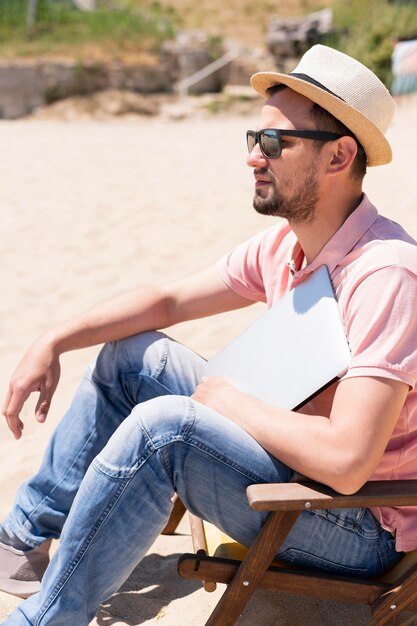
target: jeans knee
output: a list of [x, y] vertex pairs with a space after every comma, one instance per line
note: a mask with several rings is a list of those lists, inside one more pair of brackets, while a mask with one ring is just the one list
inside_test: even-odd
[[195, 412], [194, 401], [189, 397], [177, 395], [167, 395], [155, 398], [136, 406], [131, 415], [128, 419], [132, 419], [138, 428], [143, 431], [155, 447], [160, 447], [178, 439], [183, 439], [189, 431], [194, 422]]
[[110, 389], [119, 378], [131, 372], [139, 373], [144, 371], [155, 376], [165, 363], [167, 349], [164, 345], [167, 340], [165, 334], [155, 331], [149, 331], [105, 344], [93, 365], [93, 379], [103, 387]]
[[159, 449], [184, 438], [188, 432], [193, 422], [193, 402], [190, 398], [178, 396], [161, 396], [138, 405], [118, 428], [102, 451], [94, 461], [94, 465], [106, 473], [115, 477], [125, 478], [131, 475]]

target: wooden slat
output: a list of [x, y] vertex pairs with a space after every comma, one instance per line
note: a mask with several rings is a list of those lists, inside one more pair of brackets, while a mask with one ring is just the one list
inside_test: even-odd
[[316, 483], [292, 483], [252, 485], [247, 488], [247, 495], [251, 508], [258, 511], [300, 511], [306, 508], [341, 508], [383, 506], [417, 506], [417, 480], [401, 480], [396, 481], [373, 481], [369, 482], [355, 494], [349, 495], [339, 494], [329, 487]]
[[173, 508], [170, 517], [166, 526], [163, 530], [161, 534], [166, 535], [174, 534], [186, 510], [185, 506], [176, 494], [173, 499]]
[[[382, 583], [333, 576], [295, 569], [288, 569], [271, 566], [263, 575], [258, 584], [258, 588], [286, 593], [309, 596], [318, 598], [350, 602], [356, 604], [371, 604], [387, 589], [387, 585]], [[242, 562], [210, 557], [198, 557], [194, 554], [185, 554], [180, 557], [178, 564], [178, 571], [181, 576], [194, 580], [198, 579], [215, 580], [220, 583], [229, 584]]]
[[375, 601], [371, 607], [376, 626], [382, 626], [386, 624], [402, 611], [411, 608], [413, 603], [415, 604], [417, 600], [417, 565], [416, 565], [400, 579], [397, 584], [392, 586]]
[[283, 542], [298, 517], [298, 512], [289, 512], [285, 513], [271, 513], [254, 542], [251, 546], [245, 559], [241, 564], [206, 624], [206, 626], [232, 626], [235, 622], [255, 590], [272, 561], [274, 556]]
[[191, 533], [194, 552], [198, 554], [198, 553], [202, 552], [206, 555], [208, 555], [208, 550], [204, 527], [202, 519], [190, 513], [189, 512], [189, 517]]
[[[191, 532], [194, 551], [198, 557], [207, 556], [208, 552], [207, 543], [204, 529], [203, 522], [200, 518], [190, 513], [189, 514], [190, 526]], [[201, 578], [205, 591], [209, 592], [213, 592], [217, 589], [216, 581], [206, 580]]]

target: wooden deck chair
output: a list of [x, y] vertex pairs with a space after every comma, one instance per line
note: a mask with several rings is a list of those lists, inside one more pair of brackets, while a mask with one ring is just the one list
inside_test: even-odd
[[173, 508], [167, 524], [163, 530], [161, 534], [166, 535], [170, 535], [175, 533], [177, 527], [180, 522], [186, 511], [186, 507], [185, 506], [176, 494], [172, 499], [173, 504]]
[[411, 621], [401, 621], [400, 613], [405, 610], [417, 613], [417, 551], [405, 555], [399, 564], [383, 577], [371, 580], [342, 577], [295, 568], [279, 562], [273, 562], [273, 558], [301, 511], [308, 509], [326, 509], [379, 506], [417, 506], [417, 480], [402, 481], [370, 481], [354, 495], [342, 495], [321, 484], [309, 482], [252, 485], [246, 490], [251, 509], [271, 512], [256, 540], [248, 550], [223, 535], [222, 543], [210, 556], [203, 524], [198, 518], [191, 517], [192, 532], [195, 554], [183, 554], [178, 561], [178, 573], [185, 578], [202, 580], [207, 591], [214, 590], [217, 582], [228, 584], [226, 590], [208, 620], [205, 626], [229, 626], [233, 625], [256, 589], [260, 588], [331, 600], [356, 603], [370, 606], [373, 619], [370, 623], [376, 626], [391, 624], [417, 624], [417, 618], [413, 617]]

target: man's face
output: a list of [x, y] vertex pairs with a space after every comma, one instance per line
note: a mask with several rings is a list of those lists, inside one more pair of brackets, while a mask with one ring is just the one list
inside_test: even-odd
[[[254, 175], [256, 180], [253, 204], [256, 211], [262, 214], [284, 217], [294, 224], [313, 221], [319, 195], [318, 159], [320, 154], [312, 140], [293, 137], [282, 137], [282, 155], [272, 160], [264, 157], [258, 144], [254, 148], [247, 158], [248, 165], [254, 168]], [[289, 89], [283, 89], [268, 99], [262, 110], [258, 130], [270, 128], [306, 130], [315, 128], [314, 123], [309, 114], [312, 105], [311, 101]]]

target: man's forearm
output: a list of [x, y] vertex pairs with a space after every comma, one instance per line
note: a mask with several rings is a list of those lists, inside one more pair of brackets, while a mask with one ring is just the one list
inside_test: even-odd
[[48, 342], [57, 354], [61, 354], [65, 352], [100, 344], [119, 339], [142, 332], [166, 327], [175, 323], [174, 315], [167, 296], [162, 289], [151, 287], [144, 287], [121, 295], [104, 302], [54, 328], [41, 337], [39, 341]]
[[41, 342], [47, 341], [56, 354], [76, 349], [109, 342], [142, 332], [166, 328], [180, 322], [203, 317], [252, 304], [228, 288], [219, 277], [215, 266], [198, 272], [178, 281], [155, 287], [143, 287], [113, 298], [94, 307], [88, 311], [56, 327], [41, 338]]
[[245, 430], [269, 452], [288, 466], [312, 479], [322, 482], [343, 493], [352, 493], [361, 487], [373, 474], [379, 464], [408, 393], [408, 387], [405, 383], [391, 379], [368, 377], [353, 377], [340, 382], [337, 388], [330, 415], [311, 415], [272, 406], [241, 392], [226, 379], [221, 377], [203, 379], [192, 397], [212, 408], [235, 422]]

